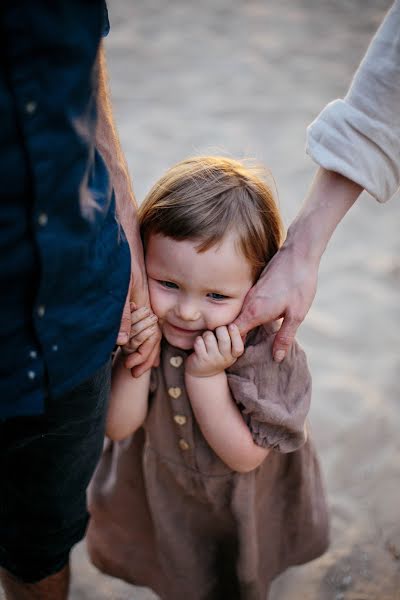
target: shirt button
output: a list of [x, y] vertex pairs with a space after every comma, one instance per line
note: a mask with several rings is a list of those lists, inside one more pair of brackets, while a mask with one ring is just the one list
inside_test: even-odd
[[32, 101], [28, 101], [25, 105], [25, 110], [27, 114], [32, 115], [36, 112], [37, 107], [37, 103], [36, 102], [31, 100]]
[[48, 215], [45, 213], [40, 213], [38, 217], [38, 224], [43, 227], [47, 225], [48, 221]]
[[180, 439], [179, 442], [179, 446], [182, 451], [187, 451], [190, 447], [188, 443], [183, 439]]
[[32, 359], [36, 359], [37, 357], [37, 352], [33, 350], [32, 349], [29, 353], [29, 357]]
[[174, 420], [178, 425], [182, 426], [186, 424], [187, 420], [186, 416], [177, 414], [173, 416]]
[[181, 366], [183, 362], [183, 358], [180, 356], [175, 356], [170, 358], [170, 363], [173, 367], [178, 368]]
[[37, 308], [37, 312], [38, 316], [42, 318], [45, 314], [45, 306], [43, 305], [39, 305]]
[[55, 343], [52, 347], [52, 351], [55, 352], [59, 351], [58, 350], [58, 345], [56, 344]]
[[175, 399], [179, 398], [181, 396], [182, 392], [181, 388], [177, 387], [170, 387], [168, 390], [168, 392], [169, 396]]
[[27, 373], [28, 378], [32, 380], [35, 379], [36, 375], [34, 371], [30, 370]]

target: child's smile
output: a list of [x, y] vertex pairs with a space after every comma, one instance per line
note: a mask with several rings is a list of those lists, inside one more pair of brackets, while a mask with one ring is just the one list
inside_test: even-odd
[[184, 349], [192, 349], [195, 338], [207, 330], [213, 330], [217, 327], [231, 323], [240, 312], [245, 296], [253, 284], [252, 268], [249, 262], [235, 246], [236, 234], [232, 232], [226, 235], [220, 243], [200, 253], [196, 249], [198, 242], [185, 240], [179, 241], [160, 235], [150, 235], [146, 250], [146, 268], [148, 276], [150, 297], [153, 310], [158, 317], [163, 334], [172, 345]]

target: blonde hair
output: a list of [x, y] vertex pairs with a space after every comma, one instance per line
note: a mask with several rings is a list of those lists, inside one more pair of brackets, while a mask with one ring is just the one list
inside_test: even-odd
[[261, 177], [259, 168], [247, 166], [229, 158], [214, 156], [188, 158], [170, 168], [152, 188], [139, 208], [139, 219], [143, 241], [145, 246], [151, 234], [161, 234], [177, 241], [186, 240], [199, 241], [197, 251], [202, 252], [219, 243], [229, 230], [238, 233], [238, 248], [251, 264], [255, 280], [282, 243], [283, 231], [282, 221], [271, 190]]

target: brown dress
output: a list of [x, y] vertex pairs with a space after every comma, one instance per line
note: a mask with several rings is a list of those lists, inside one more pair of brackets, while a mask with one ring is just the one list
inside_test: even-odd
[[307, 433], [305, 422], [310, 403], [311, 381], [304, 353], [296, 343], [281, 365], [271, 359], [272, 328], [259, 327], [248, 335], [245, 353], [227, 371], [230, 389], [257, 444], [272, 450], [261, 465], [253, 471], [245, 474], [234, 472], [220, 460], [206, 442], [195, 420], [184, 385], [184, 360], [187, 353], [163, 342], [160, 367], [153, 371], [148, 415], [143, 429], [121, 443], [108, 443], [89, 490], [89, 507], [92, 517], [88, 531], [88, 547], [94, 564], [103, 571], [132, 583], [150, 587], [164, 600], [266, 600], [271, 580], [289, 566], [312, 560], [324, 552], [328, 543], [328, 520], [324, 492], [316, 453]]

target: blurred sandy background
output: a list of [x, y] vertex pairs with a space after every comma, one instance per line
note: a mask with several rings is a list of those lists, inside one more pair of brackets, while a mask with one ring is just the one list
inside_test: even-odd
[[[271, 168], [279, 191], [279, 202], [287, 225], [298, 210], [315, 168], [304, 152], [305, 128], [327, 102], [344, 94], [353, 73], [385, 11], [392, 3], [388, 0], [128, 0], [109, 0], [111, 32], [106, 42], [115, 115], [139, 202], [152, 183], [173, 163], [191, 154], [224, 152], [234, 156], [254, 157]], [[336, 232], [322, 263], [317, 298], [299, 337], [309, 356], [314, 382], [311, 422], [325, 472], [332, 519], [332, 546], [324, 557], [304, 567], [291, 570], [277, 581], [272, 600], [400, 600], [400, 205], [399, 198], [382, 207], [365, 194]], [[150, 600], [155, 595], [101, 575], [87, 563], [83, 543], [73, 551], [73, 585], [71, 597], [75, 600]]]

